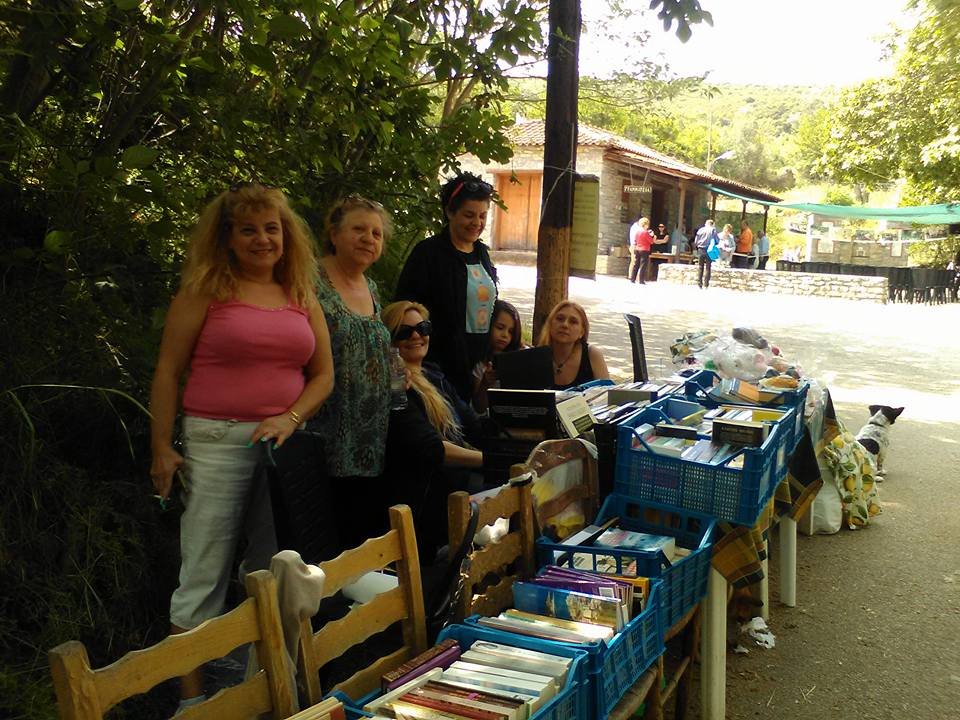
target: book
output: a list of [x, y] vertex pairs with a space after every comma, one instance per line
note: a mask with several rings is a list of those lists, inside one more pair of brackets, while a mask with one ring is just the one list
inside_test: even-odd
[[345, 710], [341, 702], [335, 698], [331, 697], [323, 700], [291, 716], [288, 720], [346, 720], [346, 715]]
[[[672, 437], [696, 440], [698, 437], [697, 427], [688, 425], [678, 424], [658, 423], [655, 427], [656, 435], [662, 437]], [[698, 413], [693, 414], [698, 416]]]
[[498, 426], [511, 430], [518, 429], [537, 432], [546, 438], [554, 438], [557, 434], [557, 404], [556, 393], [551, 390], [530, 390], [490, 388], [488, 392], [488, 402], [490, 417]]
[[470, 646], [469, 651], [480, 652], [503, 657], [508, 665], [517, 660], [527, 660], [549, 664], [555, 664], [564, 668], [564, 674], [561, 682], [565, 681], [565, 675], [573, 661], [567, 657], [490, 641], [478, 640]]
[[480, 665], [495, 666], [508, 666], [515, 669], [540, 675], [544, 675], [554, 678], [560, 687], [565, 682], [568, 670], [568, 664], [556, 662], [523, 657], [507, 657], [496, 653], [486, 652], [481, 649], [470, 649], [463, 653], [462, 657], [464, 661]]
[[562, 428], [567, 436], [574, 439], [594, 427], [595, 419], [588, 404], [584, 398], [578, 395], [556, 404], [556, 412]]
[[656, 383], [642, 382], [633, 382], [607, 388], [607, 402], [612, 405], [621, 405], [627, 403], [639, 401], [645, 401], [649, 402], [657, 399], [662, 396], [661, 391], [661, 385]]
[[523, 618], [502, 614], [496, 618], [482, 617], [478, 619], [478, 624], [498, 630], [563, 642], [580, 643], [595, 642], [599, 640], [610, 640], [615, 633], [610, 627], [584, 624], [576, 629], [563, 628], [545, 621], [551, 618], [543, 618], [543, 622], [532, 618]]
[[439, 668], [433, 668], [426, 673], [368, 702], [363, 708], [366, 712], [373, 713], [379, 713], [382, 707], [391, 701], [400, 697], [413, 689], [422, 685], [431, 680], [439, 680], [443, 671]]
[[463, 688], [445, 683], [431, 683], [412, 691], [416, 695], [428, 698], [441, 699], [446, 699], [459, 705], [495, 712], [501, 713], [509, 720], [525, 720], [529, 712], [526, 701], [513, 697]]
[[624, 627], [624, 614], [619, 597], [610, 597], [545, 585], [537, 582], [520, 582], [513, 583], [513, 592], [514, 606], [518, 610], [560, 619], [606, 626], [618, 631]]
[[654, 553], [661, 552], [670, 561], [675, 555], [676, 539], [671, 536], [645, 533], [618, 528], [610, 528], [597, 539], [596, 544], [608, 547]]
[[462, 660], [458, 660], [452, 664], [448, 670], [457, 671], [466, 671], [499, 676], [539, 684], [551, 686], [555, 691], [559, 689], [558, 683], [554, 677], [547, 675], [542, 675], [500, 665], [479, 664]]
[[508, 715], [503, 712], [478, 708], [458, 703], [452, 698], [438, 698], [410, 692], [389, 704], [395, 713], [399, 711], [412, 717], [429, 719], [434, 718], [452, 718], [458, 720], [508, 720]]
[[735, 420], [722, 417], [713, 419], [712, 441], [758, 447], [761, 446], [768, 436], [770, 427], [767, 423], [744, 420]]
[[479, 672], [457, 669], [449, 669], [444, 671], [442, 676], [445, 681], [467, 683], [481, 688], [525, 694], [536, 698], [530, 704], [530, 709], [534, 712], [548, 700], [556, 695], [553, 683], [544, 684], [539, 682]]
[[616, 634], [613, 628], [604, 625], [582, 621], [571, 620], [533, 613], [513, 608], [509, 608], [499, 615], [504, 619], [510, 619], [580, 633], [588, 637], [609, 638]]
[[[456, 640], [448, 639], [428, 649], [419, 655], [409, 660], [394, 670], [381, 675], [381, 690], [385, 692], [400, 686], [434, 667], [445, 667], [455, 660], [460, 654], [459, 645]], [[439, 663], [433, 662], [439, 655], [444, 659]], [[451, 653], [444, 655], [449, 651], [455, 651], [455, 655]], [[447, 657], [452, 658], [444, 663]]]

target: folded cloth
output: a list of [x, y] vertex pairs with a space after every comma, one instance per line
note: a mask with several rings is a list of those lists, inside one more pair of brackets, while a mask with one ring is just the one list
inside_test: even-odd
[[[278, 602], [284, 639], [284, 661], [293, 686], [296, 687], [296, 671], [299, 655], [299, 642], [301, 623], [317, 614], [323, 595], [325, 576], [322, 570], [317, 566], [304, 563], [299, 553], [292, 550], [284, 550], [273, 556], [270, 565], [270, 571], [277, 578]], [[255, 652], [251, 652], [247, 673], [248, 678], [255, 674], [259, 667]], [[295, 710], [299, 710], [295, 697]]]

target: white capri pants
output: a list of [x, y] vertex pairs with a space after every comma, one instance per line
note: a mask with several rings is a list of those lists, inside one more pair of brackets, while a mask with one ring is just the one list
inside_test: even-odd
[[278, 550], [268, 489], [265, 482], [253, 483], [253, 474], [262, 451], [260, 447], [246, 447], [258, 423], [185, 416], [183, 424], [187, 491], [183, 496], [186, 509], [181, 518], [180, 539], [182, 559], [178, 586], [171, 598], [171, 623], [181, 628], [191, 629], [223, 612], [230, 574], [241, 532], [247, 537], [247, 547], [240, 568], [240, 574], [269, 567], [270, 559]]

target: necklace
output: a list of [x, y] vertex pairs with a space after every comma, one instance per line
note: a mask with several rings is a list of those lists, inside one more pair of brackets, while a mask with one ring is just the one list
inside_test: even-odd
[[576, 350], [576, 344], [574, 344], [567, 356], [561, 363], [557, 363], [555, 358], [553, 363], [555, 372], [555, 374], [560, 374], [563, 368], [570, 359]]

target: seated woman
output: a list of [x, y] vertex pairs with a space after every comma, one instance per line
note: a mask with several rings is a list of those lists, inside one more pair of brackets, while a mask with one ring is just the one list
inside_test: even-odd
[[406, 410], [391, 412], [386, 448], [386, 479], [391, 488], [391, 503], [403, 502], [411, 506], [423, 561], [430, 562], [438, 548], [446, 542], [446, 502], [449, 493], [465, 485], [461, 470], [482, 467], [483, 453], [467, 445], [467, 439], [478, 440], [480, 431], [479, 420], [470, 407], [459, 398], [455, 390], [437, 366], [423, 362], [429, 348], [432, 329], [427, 309], [421, 304], [409, 301], [398, 301], [383, 308], [382, 318], [409, 372], [408, 404]]
[[493, 356], [499, 353], [516, 351], [524, 347], [520, 337], [522, 333], [519, 312], [511, 303], [497, 299], [494, 305], [493, 316], [488, 337], [489, 342], [486, 355], [474, 368], [473, 374], [474, 386], [472, 405], [477, 412], [484, 413], [488, 410], [487, 392], [490, 387], [498, 387], [498, 382], [492, 361]]
[[540, 335], [538, 345], [552, 347], [554, 359], [554, 382], [552, 389], [568, 389], [596, 379], [609, 379], [609, 373], [602, 353], [597, 347], [588, 345], [589, 322], [582, 305], [566, 300], [557, 304], [547, 317]]

